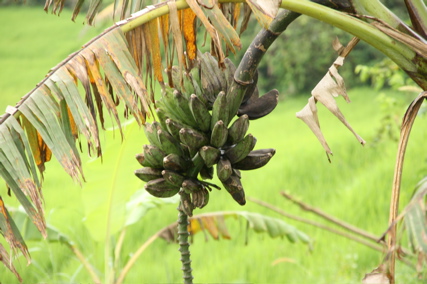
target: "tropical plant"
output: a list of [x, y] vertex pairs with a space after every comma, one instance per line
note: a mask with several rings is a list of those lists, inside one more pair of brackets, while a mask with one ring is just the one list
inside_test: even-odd
[[[14, 107], [9, 107], [1, 119], [0, 173], [8, 185], [42, 235], [46, 236], [46, 225], [43, 215], [41, 183], [45, 163], [54, 155], [68, 174], [76, 181], [84, 180], [81, 163], [75, 142], [81, 134], [87, 142], [89, 152], [101, 157], [102, 151], [99, 139], [99, 126], [104, 127], [104, 110], [108, 111], [122, 132], [117, 106], [120, 101], [124, 104], [125, 118], [132, 114], [139, 125], [143, 125], [154, 101], [156, 80], [164, 91], [167, 86], [186, 89], [181, 72], [190, 70], [197, 65], [198, 55], [197, 27], [202, 23], [211, 40], [211, 51], [221, 69], [226, 67], [225, 52], [237, 52], [241, 47], [237, 30], [244, 31], [252, 11], [263, 28], [248, 48], [224, 94], [213, 98], [212, 105], [214, 117], [216, 102], [229, 106], [225, 126], [236, 113], [245, 114], [241, 109], [252, 110], [266, 107], [267, 95], [258, 98], [255, 91], [257, 66], [271, 44], [297, 18], [303, 14], [335, 26], [357, 37], [344, 47], [335, 41], [334, 47], [340, 54], [325, 76], [314, 89], [307, 105], [298, 115], [315, 133], [328, 155], [332, 153], [321, 132], [317, 115], [316, 103], [321, 102], [352, 131], [360, 143], [364, 145], [364, 140], [356, 134], [347, 122], [337, 106], [333, 97], [341, 94], [348, 101], [343, 80], [337, 71], [347, 56], [360, 39], [373, 46], [396, 63], [423, 90], [427, 89], [426, 70], [426, 36], [427, 10], [422, 0], [405, 0], [405, 5], [410, 16], [412, 27], [407, 25], [377, 0], [319, 0], [315, 1], [297, 0], [269, 1], [241, 0], [229, 1], [192, 0], [168, 1], [144, 8], [143, 2], [129, 2], [125, 0], [114, 4], [123, 20], [118, 22], [53, 68], [45, 78]], [[390, 208], [390, 228], [387, 240], [389, 253], [386, 270], [380, 274], [394, 282], [394, 267], [397, 250], [397, 219], [402, 165], [409, 134], [417, 113], [425, 96], [424, 91], [410, 105], [403, 121]], [[1, 198], [0, 229], [13, 250], [19, 250], [29, 259], [28, 251], [23, 240]], [[187, 216], [193, 207], [203, 207], [206, 203], [206, 189], [212, 184], [197, 182], [197, 188], [202, 184], [203, 193], [190, 189], [181, 194], [182, 209], [181, 228], [186, 227]], [[242, 187], [234, 177], [231, 193], [239, 203], [244, 204]], [[92, 23], [101, 1], [95, 0], [90, 2], [86, 18], [88, 23]], [[45, 9], [52, 7], [53, 13], [60, 13], [65, 1], [46, 1]], [[2, 262], [16, 272], [9, 262], [9, 256], [2, 246], [0, 251]], [[173, 65], [177, 60], [179, 82], [173, 80]], [[203, 167], [196, 166], [194, 172], [187, 172], [188, 177], [195, 178]], [[73, 15], [74, 21], [84, 1], [77, 1]], [[246, 157], [253, 146], [245, 148]], [[425, 220], [419, 218], [420, 224], [425, 228]], [[413, 234], [423, 233], [423, 230], [412, 230]], [[164, 191], [156, 186], [151, 192]], [[221, 155], [228, 150], [220, 148]], [[203, 84], [205, 92], [209, 84]], [[84, 101], [80, 95], [80, 91], [84, 93]], [[175, 111], [169, 108], [169, 116]], [[213, 124], [223, 119], [214, 119]], [[232, 150], [234, 143], [227, 145]], [[162, 71], [166, 65], [166, 76]], [[185, 237], [180, 241], [186, 245]], [[191, 282], [191, 276], [185, 277]]]

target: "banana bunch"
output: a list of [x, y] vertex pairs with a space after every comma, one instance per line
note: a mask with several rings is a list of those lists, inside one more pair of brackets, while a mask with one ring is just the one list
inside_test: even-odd
[[257, 119], [271, 112], [277, 104], [278, 91], [274, 89], [260, 98], [256, 86], [256, 79], [239, 100], [229, 94], [234, 78], [235, 67], [229, 59], [225, 61], [226, 68], [221, 71], [215, 58], [208, 53], [199, 55], [199, 63], [188, 72], [182, 72], [177, 68], [172, 68], [173, 89], [164, 87], [161, 98], [156, 103], [158, 121], [145, 124], [144, 131], [150, 144], [143, 146], [143, 152], [136, 156], [137, 160], [144, 167], [135, 171], [136, 176], [146, 182], [145, 189], [151, 194], [157, 197], [170, 197], [178, 193], [181, 197], [181, 209], [190, 217], [195, 208], [202, 208], [207, 205], [212, 188], [221, 189], [217, 185], [206, 182], [214, 177], [214, 170], [223, 186], [241, 206], [246, 203], [244, 190], [241, 181], [241, 170], [253, 170], [266, 165], [275, 153], [274, 149], [253, 150], [257, 140], [253, 135], [247, 134], [250, 119]]

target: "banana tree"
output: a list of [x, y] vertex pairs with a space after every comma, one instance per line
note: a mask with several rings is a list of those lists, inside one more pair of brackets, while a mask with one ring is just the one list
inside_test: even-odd
[[[125, 117], [132, 115], [140, 126], [145, 125], [147, 115], [156, 116], [166, 130], [174, 118], [186, 116], [178, 111], [179, 95], [170, 92], [168, 88], [174, 88], [188, 95], [192, 87], [197, 95], [194, 82], [188, 83], [188, 79], [194, 77], [202, 87], [200, 100], [205, 103], [206, 109], [191, 95], [187, 98], [201, 114], [197, 126], [206, 129], [208, 137], [191, 135], [182, 126], [177, 134], [180, 140], [190, 144], [202, 141], [197, 148], [217, 145], [216, 150], [204, 149], [203, 154], [192, 153], [193, 165], [185, 168], [181, 176], [190, 177], [185, 191], [178, 186], [162, 189], [164, 181], [148, 181], [147, 190], [159, 197], [181, 193], [181, 227], [185, 227], [187, 218], [195, 207], [206, 206], [212, 183], [197, 180], [198, 175], [209, 177], [213, 174], [203, 166], [207, 163], [217, 164], [223, 185], [240, 205], [245, 203], [244, 194], [237, 171], [230, 171], [230, 165], [221, 163], [227, 158], [235, 170], [256, 162], [238, 163], [249, 157], [267, 160], [275, 153], [271, 149], [252, 154], [255, 139], [248, 135], [241, 149], [235, 147], [238, 141], [211, 141], [219, 137], [226, 140], [220, 131], [227, 128], [233, 116], [258, 118], [272, 111], [277, 101], [277, 91], [272, 91], [259, 98], [256, 87], [258, 64], [270, 45], [300, 15], [310, 16], [346, 31], [357, 38], [344, 47], [335, 43], [339, 56], [326, 75], [314, 90], [307, 106], [297, 114], [315, 133], [328, 155], [332, 153], [320, 130], [315, 103], [321, 102], [351, 130], [361, 144], [366, 143], [352, 129], [338, 108], [333, 97], [339, 94], [348, 99], [343, 81], [337, 71], [358, 40], [362, 40], [376, 48], [402, 68], [422, 89], [426, 91], [426, 34], [427, 10], [422, 0], [404, 0], [413, 26], [408, 26], [377, 0], [276, 0], [272, 1], [240, 0], [193, 0], [167, 1], [144, 8], [144, 2], [114, 1], [114, 7], [121, 16], [121, 20], [82, 47], [52, 69], [42, 81], [13, 107], [9, 107], [0, 120], [1, 143], [0, 148], [0, 173], [7, 184], [8, 192], [14, 194], [42, 235], [46, 235], [46, 225], [43, 215], [41, 183], [45, 164], [54, 156], [70, 176], [77, 182], [85, 180], [76, 142], [84, 138], [90, 153], [99, 156], [103, 155], [98, 135], [104, 125], [104, 113], [106, 109], [121, 130], [121, 120], [117, 106], [120, 101], [124, 104]], [[396, 229], [402, 165], [410, 130], [425, 95], [421, 93], [410, 106], [404, 120], [397, 158], [390, 210], [390, 228], [387, 235], [389, 255], [385, 275], [394, 283], [394, 266], [397, 248]], [[228, 52], [236, 52], [242, 48], [238, 33], [246, 29], [251, 13], [255, 15], [262, 28], [249, 47], [236, 70], [232, 69], [225, 56]], [[0, 196], [0, 229], [13, 251], [19, 250], [29, 259], [28, 249]], [[206, 61], [198, 51], [197, 32], [200, 22], [210, 37], [214, 65], [198, 68]], [[101, 1], [91, 0], [86, 18], [89, 24], [93, 22]], [[45, 9], [59, 14], [65, 1], [46, 1]], [[155, 153], [148, 147], [140, 161], [143, 166], [153, 165]], [[218, 67], [232, 73], [222, 86], [219, 80], [213, 83], [214, 78], [221, 78]], [[16, 274], [9, 261], [9, 256], [4, 248], [0, 247], [1, 260]], [[164, 94], [156, 104], [155, 90], [158, 83]], [[77, 1], [73, 15], [74, 21], [84, 1]], [[202, 113], [211, 115], [211, 123], [205, 123]], [[166, 179], [163, 172], [155, 171], [152, 175]], [[167, 154], [183, 151], [170, 146]], [[182, 178], [168, 175], [169, 181], [177, 179], [183, 184]], [[197, 75], [189, 75], [193, 69], [200, 70]], [[84, 100], [80, 94], [78, 84], [82, 86]], [[185, 124], [195, 123], [187, 116]], [[153, 153], [151, 162], [145, 158]], [[205, 97], [209, 90], [214, 95]], [[215, 126], [221, 120], [223, 126]], [[148, 174], [143, 170], [136, 174]], [[184, 231], [182, 243], [186, 243]], [[172, 68], [176, 61], [179, 67]]]

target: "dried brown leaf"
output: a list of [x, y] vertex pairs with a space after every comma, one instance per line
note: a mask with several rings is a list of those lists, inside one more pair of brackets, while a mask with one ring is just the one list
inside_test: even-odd
[[198, 0], [187, 0], [187, 3], [203, 24], [211, 37], [211, 39], [213, 43], [217, 50], [219, 58], [225, 58], [224, 52], [223, 52], [220, 39], [218, 34], [216, 30], [212, 24], [210, 22], [208, 18], [204, 13], [202, 9], [199, 5], [197, 1]]
[[379, 267], [375, 269], [370, 273], [366, 274], [362, 281], [363, 284], [389, 284], [390, 282], [389, 278], [387, 276], [386, 269], [384, 265], [380, 265]]
[[249, 6], [254, 14], [256, 18], [263, 28], [267, 29], [272, 21], [276, 15], [280, 6], [281, 2], [280, 0], [265, 1], [259, 0], [247, 0], [246, 2]]
[[316, 136], [328, 155], [332, 155], [332, 152], [329, 147], [326, 141], [320, 128], [320, 124], [318, 119], [316, 103], [314, 97], [310, 97], [306, 106], [300, 111], [296, 113], [296, 117], [302, 120], [303, 120]]

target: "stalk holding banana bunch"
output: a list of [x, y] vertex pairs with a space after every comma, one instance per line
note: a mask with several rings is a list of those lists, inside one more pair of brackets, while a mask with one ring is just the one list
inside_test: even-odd
[[[150, 145], [143, 145], [143, 153], [136, 155], [137, 160], [144, 167], [135, 171], [136, 176], [146, 182], [145, 189], [151, 194], [157, 197], [169, 197], [179, 193], [181, 197], [181, 209], [190, 217], [194, 208], [201, 208], [207, 205], [212, 187], [221, 189], [214, 184], [204, 181], [208, 179], [212, 179], [215, 165], [217, 175], [223, 186], [241, 206], [246, 203], [240, 170], [253, 170], [266, 165], [275, 153], [274, 149], [253, 150], [257, 139], [250, 134], [246, 134], [249, 127], [249, 120], [265, 116], [275, 108], [278, 102], [278, 90], [272, 90], [260, 98], [256, 84], [256, 78], [239, 100], [230, 92], [234, 79], [235, 66], [227, 57], [225, 61], [226, 70], [220, 70], [216, 60], [210, 53], [198, 54], [199, 64], [189, 71], [181, 74], [179, 68], [173, 67], [172, 74], [174, 89], [164, 88], [161, 97], [156, 103], [159, 122], [146, 123], [144, 130]], [[237, 114], [238, 118], [231, 122]]]

